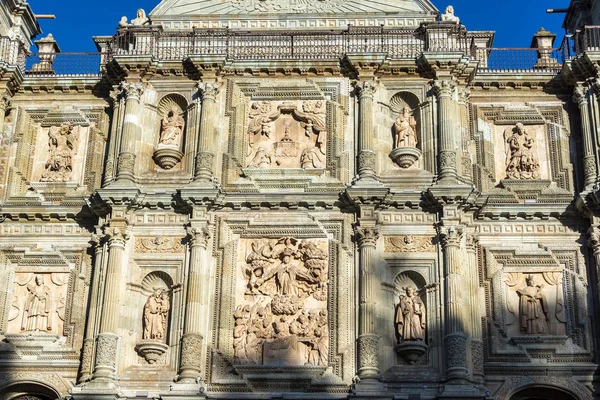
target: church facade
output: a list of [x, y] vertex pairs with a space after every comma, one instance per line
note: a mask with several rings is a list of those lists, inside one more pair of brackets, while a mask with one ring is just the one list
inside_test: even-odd
[[589, 400], [598, 398], [600, 219], [600, 37], [598, 1], [572, 0], [564, 25], [572, 34], [560, 47], [544, 28], [533, 36], [531, 49], [492, 49], [493, 31], [468, 31], [450, 6], [441, 13], [429, 0], [364, 1], [360, 0], [163, 0], [153, 11], [122, 18], [114, 36], [96, 37], [96, 54], [63, 54], [51, 34], [35, 41], [39, 53], [27, 52], [40, 29], [27, 0], [8, 0], [0, 5], [0, 396], [7, 400], [204, 399]]

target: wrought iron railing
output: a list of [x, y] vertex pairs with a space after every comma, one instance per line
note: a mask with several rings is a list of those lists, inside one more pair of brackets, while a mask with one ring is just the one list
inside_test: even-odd
[[586, 52], [600, 52], [600, 26], [586, 26], [585, 28], [576, 32], [573, 36], [573, 45], [575, 49], [576, 54], [580, 54]]
[[514, 73], [537, 72], [559, 72], [565, 59], [561, 49], [552, 49], [510, 48], [490, 48], [485, 50], [481, 49], [477, 52], [479, 61], [479, 71], [486, 72], [509, 72]]

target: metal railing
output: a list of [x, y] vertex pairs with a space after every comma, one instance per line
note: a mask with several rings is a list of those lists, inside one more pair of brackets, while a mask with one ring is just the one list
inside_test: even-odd
[[586, 26], [585, 28], [579, 31], [575, 32], [572, 38], [574, 47], [576, 54], [580, 54], [586, 52], [600, 52], [600, 26]]
[[25, 73], [28, 76], [50, 77], [51, 76], [75, 77], [82, 76], [99, 76], [101, 72], [102, 53], [58, 53], [54, 54], [42, 53], [35, 53], [27, 57]]
[[543, 50], [528, 48], [489, 48], [487, 49], [479, 49], [477, 58], [480, 62], [479, 66], [479, 70], [483, 72], [508, 72], [513, 73], [536, 72], [559, 72], [565, 59], [561, 49], [551, 49]]

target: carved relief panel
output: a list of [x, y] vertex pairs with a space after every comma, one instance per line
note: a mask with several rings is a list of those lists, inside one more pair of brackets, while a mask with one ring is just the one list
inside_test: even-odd
[[53, 334], [62, 335], [65, 318], [66, 301], [69, 278], [69, 273], [38, 273], [20, 272], [15, 274], [12, 300], [8, 316], [7, 334]]
[[260, 101], [251, 103], [248, 118], [248, 149], [247, 168], [302, 168], [306, 169], [325, 168], [326, 162], [326, 144], [327, 140], [326, 123], [326, 102], [322, 100], [307, 100], [303, 101]]
[[326, 240], [301, 240], [291, 237], [278, 239], [244, 239], [241, 244], [238, 260], [238, 276], [237, 280], [234, 337], [234, 364], [245, 364], [300, 366], [306, 365], [326, 366], [328, 362], [328, 348], [329, 344], [327, 304], [328, 274], [328, 248]]

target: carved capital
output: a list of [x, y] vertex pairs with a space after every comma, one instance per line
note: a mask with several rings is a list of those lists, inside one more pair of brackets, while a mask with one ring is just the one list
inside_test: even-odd
[[130, 238], [130, 233], [126, 230], [119, 228], [107, 228], [105, 231], [108, 241], [109, 247], [117, 246], [124, 247]]
[[432, 84], [432, 88], [436, 96], [439, 98], [445, 97], [450, 98], [455, 88], [456, 84], [454, 81], [448, 80], [435, 80]]
[[142, 83], [138, 83], [122, 82], [121, 84], [121, 88], [124, 92], [128, 100], [133, 99], [139, 101], [143, 93], [144, 89], [144, 87]]
[[468, 88], [462, 88], [458, 90], [459, 97], [459, 101], [463, 103], [467, 103], [468, 102], [470, 98], [471, 92]]
[[466, 237], [466, 244], [467, 250], [474, 251], [475, 251], [477, 246], [479, 242], [479, 238], [477, 235], [473, 234], [467, 234]]
[[439, 232], [441, 240], [442, 245], [444, 248], [453, 247], [459, 247], [463, 236], [463, 232], [461, 228], [455, 227], [449, 227], [447, 228], [441, 227]]
[[358, 93], [359, 100], [361, 100], [366, 97], [369, 98], [373, 99], [374, 96], [377, 88], [377, 82], [375, 81], [364, 81], [362, 82], [357, 82], [355, 86]]
[[588, 102], [587, 97], [587, 91], [586, 89], [583, 85], [579, 84], [574, 89], [573, 101], [580, 106], [580, 107], [584, 105]]
[[355, 236], [358, 243], [359, 247], [370, 246], [376, 246], [377, 241], [380, 236], [380, 231], [378, 227], [365, 227], [355, 226], [354, 228], [355, 232]]
[[187, 232], [190, 238], [190, 244], [192, 247], [196, 246], [200, 246], [206, 248], [208, 243], [208, 241], [211, 237], [209, 230], [205, 227], [200, 228], [192, 227], [188, 227]]
[[219, 93], [220, 92], [219, 83], [202, 82], [197, 83], [198, 92], [203, 101], [209, 99], [214, 101]]

